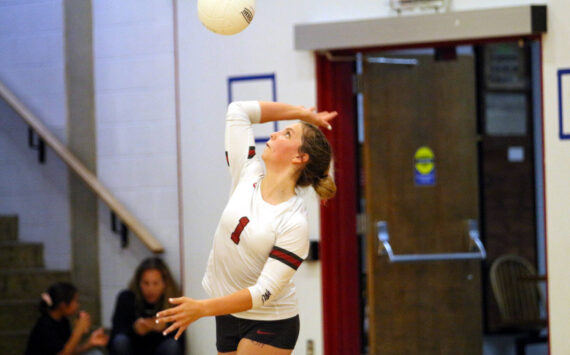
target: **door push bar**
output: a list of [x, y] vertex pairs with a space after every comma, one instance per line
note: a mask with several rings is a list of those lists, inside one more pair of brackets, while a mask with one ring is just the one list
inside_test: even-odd
[[478, 250], [474, 252], [452, 253], [416, 254], [405, 254], [395, 255], [389, 243], [389, 236], [387, 222], [385, 221], [378, 221], [376, 225], [377, 227], [377, 233], [380, 244], [378, 250], [378, 255], [387, 255], [390, 263], [410, 262], [431, 261], [454, 260], [485, 259], [486, 257], [486, 251], [479, 237], [478, 221], [470, 219], [468, 222], [469, 235]]

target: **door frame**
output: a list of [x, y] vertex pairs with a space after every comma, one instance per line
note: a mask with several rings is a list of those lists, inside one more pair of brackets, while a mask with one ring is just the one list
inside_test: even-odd
[[[333, 150], [336, 169], [335, 178], [338, 192], [336, 197], [321, 207], [321, 239], [320, 254], [322, 275], [323, 325], [323, 335], [324, 353], [328, 355], [359, 355], [362, 350], [361, 332], [362, 316], [361, 312], [360, 241], [357, 234], [357, 223], [358, 185], [356, 104], [352, 86], [354, 70], [354, 63], [349, 61], [329, 61], [325, 54], [316, 54], [316, 77], [317, 105], [320, 110], [336, 110], [340, 115], [333, 124], [334, 130], [326, 133]], [[523, 35], [505, 37], [424, 43], [418, 44], [344, 49], [331, 53], [345, 58], [360, 53], [405, 49], [436, 48], [465, 45], [470, 45], [526, 39], [535, 40], [542, 46], [542, 35]], [[545, 175], [544, 144], [541, 148], [542, 162], [542, 174]], [[546, 215], [546, 198], [543, 187], [543, 214]], [[544, 107], [541, 117], [542, 132], [544, 132]], [[545, 241], [548, 235], [545, 226]], [[541, 91], [542, 103], [545, 95]], [[548, 296], [546, 307], [548, 312]], [[541, 75], [541, 87], [543, 79]]]

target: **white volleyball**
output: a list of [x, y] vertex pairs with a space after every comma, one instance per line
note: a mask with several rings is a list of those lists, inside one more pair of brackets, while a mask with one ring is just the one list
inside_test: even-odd
[[209, 30], [219, 34], [228, 35], [232, 35], [238, 33], [246, 28], [250, 24], [253, 19], [255, 11], [255, 0], [198, 0], [197, 6], [198, 10], [198, 16], [203, 25]]

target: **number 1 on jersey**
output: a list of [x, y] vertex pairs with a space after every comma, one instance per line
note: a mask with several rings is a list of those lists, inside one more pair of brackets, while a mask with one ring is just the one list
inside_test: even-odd
[[243, 217], [241, 218], [240, 218], [239, 222], [234, 231], [231, 235], [231, 239], [236, 245], [239, 244], [241, 234], [246, 226], [249, 222], [249, 220], [247, 217]]

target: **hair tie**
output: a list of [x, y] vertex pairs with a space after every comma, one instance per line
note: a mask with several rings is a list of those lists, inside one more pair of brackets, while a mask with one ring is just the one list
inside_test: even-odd
[[328, 177], [328, 174], [323, 174], [325, 175], [320, 176], [320, 179], [324, 179]]
[[49, 294], [45, 292], [44, 291], [41, 295], [42, 300], [49, 306], [47, 307], [52, 307], [53, 303], [51, 298]]

